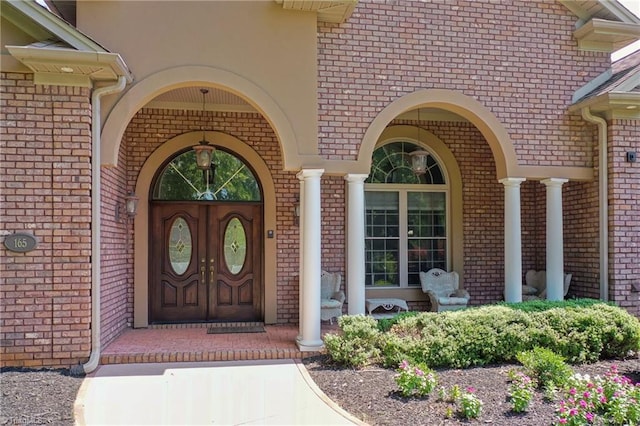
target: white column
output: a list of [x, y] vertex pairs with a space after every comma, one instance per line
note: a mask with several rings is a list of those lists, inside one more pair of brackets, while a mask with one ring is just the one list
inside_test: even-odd
[[348, 304], [348, 315], [365, 314], [365, 287], [364, 283], [365, 275], [365, 247], [364, 182], [368, 175], [362, 174], [349, 174], [344, 177], [348, 185], [347, 226], [347, 257], [346, 262], [347, 266]]
[[302, 182], [304, 190], [301, 199], [300, 233], [302, 265], [300, 286], [302, 303], [300, 309], [301, 337], [296, 341], [300, 351], [317, 351], [323, 347], [323, 342], [321, 338], [321, 314], [320, 310], [321, 296], [321, 202], [320, 179], [324, 171], [323, 169], [303, 169], [297, 175], [298, 179]]
[[505, 287], [504, 294], [506, 302], [513, 303], [522, 301], [522, 258], [521, 225], [520, 184], [526, 179], [522, 178], [506, 178], [499, 180], [505, 187], [504, 213], [505, 239], [504, 243], [505, 281]]
[[547, 300], [560, 301], [564, 299], [564, 275], [563, 244], [563, 219], [562, 196], [562, 185], [568, 181], [567, 179], [550, 178], [541, 181], [546, 187], [546, 278]]
[[304, 215], [304, 180], [299, 179], [299, 200], [298, 198], [299, 206], [299, 215], [297, 219], [299, 236], [299, 331], [296, 340], [298, 341], [302, 340], [303, 331], [302, 328], [303, 320], [302, 322], [304, 307], [304, 298], [303, 275], [304, 265], [302, 253], [304, 252], [304, 236], [301, 219]]

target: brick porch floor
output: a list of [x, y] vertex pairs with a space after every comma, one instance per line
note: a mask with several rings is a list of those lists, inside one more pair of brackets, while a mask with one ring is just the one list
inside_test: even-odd
[[[248, 360], [271, 359], [299, 359], [318, 354], [318, 352], [300, 352], [295, 342], [299, 329], [297, 325], [265, 325], [266, 332], [258, 333], [207, 334], [206, 324], [187, 324], [160, 328], [128, 329], [103, 349], [100, 360], [100, 364], [111, 364], [167, 362]], [[322, 335], [330, 331], [338, 330], [337, 325], [322, 324]]]

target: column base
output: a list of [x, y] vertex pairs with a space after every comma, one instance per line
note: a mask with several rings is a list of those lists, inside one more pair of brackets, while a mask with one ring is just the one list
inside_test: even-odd
[[321, 339], [319, 340], [304, 340], [299, 336], [296, 340], [296, 344], [301, 352], [316, 352], [324, 350], [324, 343]]

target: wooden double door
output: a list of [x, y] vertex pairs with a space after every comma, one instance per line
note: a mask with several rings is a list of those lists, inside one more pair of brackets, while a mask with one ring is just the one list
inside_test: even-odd
[[221, 321], [259, 321], [263, 320], [262, 295], [262, 205], [254, 203], [220, 203], [216, 204], [161, 202], [151, 202], [151, 222], [149, 310], [150, 323]]

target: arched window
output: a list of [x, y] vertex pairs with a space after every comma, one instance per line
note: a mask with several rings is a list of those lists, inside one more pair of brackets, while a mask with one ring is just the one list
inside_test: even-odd
[[366, 225], [365, 242], [365, 285], [372, 287], [413, 287], [420, 286], [419, 271], [426, 271], [435, 267], [447, 270], [448, 260], [448, 240], [447, 207], [448, 187], [444, 173], [436, 158], [430, 154], [427, 161], [427, 173], [416, 176], [411, 167], [410, 153], [421, 148], [411, 142], [393, 142], [376, 148], [373, 154], [371, 174], [365, 182], [365, 199]]
[[213, 160], [211, 170], [203, 171], [197, 168], [194, 150], [190, 150], [176, 156], [163, 168], [156, 181], [153, 192], [153, 200], [197, 201], [261, 201], [261, 190], [253, 172], [241, 159], [230, 153], [216, 148], [213, 154]]

